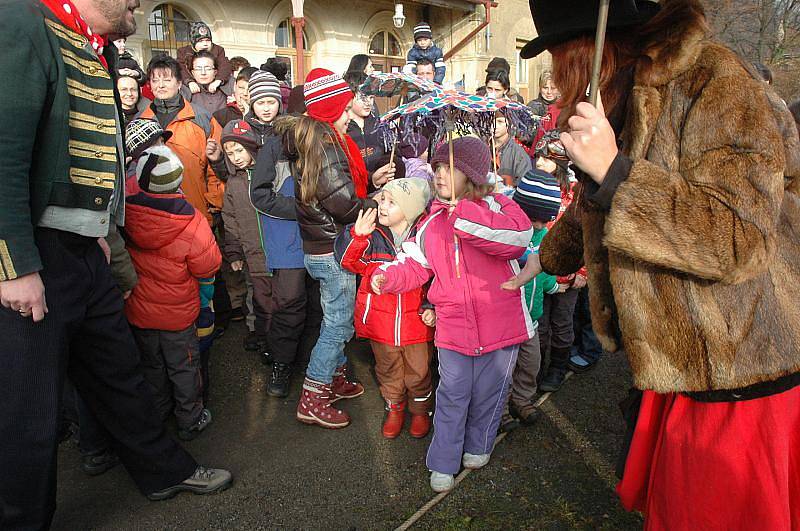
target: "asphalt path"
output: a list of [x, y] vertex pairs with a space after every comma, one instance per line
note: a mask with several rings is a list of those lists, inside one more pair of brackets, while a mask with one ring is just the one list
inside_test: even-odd
[[[351, 426], [342, 430], [327, 430], [301, 424], [293, 418], [302, 378], [294, 377], [292, 394], [284, 400], [267, 397], [265, 390], [269, 374], [256, 355], [242, 350], [245, 327], [237, 322], [214, 344], [210, 407], [214, 422], [199, 438], [185, 445], [202, 464], [229, 468], [236, 476], [233, 488], [212, 496], [181, 495], [164, 502], [149, 502], [140, 494], [121, 465], [99, 477], [89, 478], [80, 471], [80, 457], [74, 440], [63, 444], [59, 453], [58, 507], [53, 529], [120, 529], [268, 529], [349, 530], [397, 528], [433, 498], [424, 455], [430, 438], [417, 441], [404, 432], [396, 441], [382, 438], [383, 405], [374, 375], [368, 342], [353, 341], [348, 347], [354, 376], [366, 386], [366, 394], [341, 405], [354, 418]], [[592, 372], [572, 378], [541, 406], [545, 415], [537, 425], [516, 430], [499, 443], [488, 466], [467, 476], [453, 493], [423, 516], [412, 529], [638, 529], [642, 523], [640, 516], [623, 511], [614, 493], [614, 466], [625, 429], [616, 404], [624, 397], [630, 379], [624, 355], [607, 355]]]

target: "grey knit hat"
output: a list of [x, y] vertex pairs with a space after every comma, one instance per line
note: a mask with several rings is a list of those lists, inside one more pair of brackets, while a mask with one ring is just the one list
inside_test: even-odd
[[280, 105], [282, 101], [282, 96], [280, 88], [280, 83], [276, 77], [271, 73], [266, 71], [258, 70], [252, 74], [248, 84], [248, 88], [250, 97], [250, 106], [260, 99], [271, 97], [277, 100]]
[[150, 147], [143, 152], [136, 166], [136, 175], [141, 189], [148, 192], [158, 194], [168, 194], [175, 193], [182, 184], [184, 168], [179, 158], [169, 147], [162, 145]]

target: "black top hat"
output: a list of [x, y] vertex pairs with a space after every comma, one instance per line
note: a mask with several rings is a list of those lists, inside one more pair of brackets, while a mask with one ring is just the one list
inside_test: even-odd
[[[521, 51], [520, 56], [525, 59], [535, 57], [550, 47], [567, 41], [584, 34], [592, 34], [596, 31], [600, 0], [529, 0], [530, 7], [538, 37], [527, 43]], [[610, 0], [607, 29], [616, 29], [640, 25], [646, 22], [659, 11], [659, 5], [649, 0]]]

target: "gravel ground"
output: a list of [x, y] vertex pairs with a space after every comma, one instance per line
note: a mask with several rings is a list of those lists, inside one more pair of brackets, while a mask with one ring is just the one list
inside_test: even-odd
[[[303, 425], [293, 419], [301, 382], [296, 376], [291, 396], [283, 401], [265, 396], [267, 373], [255, 354], [241, 350], [245, 327], [237, 323], [214, 345], [211, 408], [215, 421], [203, 435], [186, 446], [202, 464], [229, 468], [235, 474], [235, 486], [221, 494], [203, 497], [184, 494], [166, 502], [150, 503], [140, 494], [121, 466], [97, 478], [85, 477], [79, 468], [80, 458], [75, 442], [63, 443], [59, 453], [58, 507], [53, 529], [324, 529], [329, 530], [394, 529], [432, 498], [424, 462], [428, 440], [412, 440], [406, 433], [392, 442], [380, 436], [384, 408], [374, 377], [368, 343], [354, 341], [349, 347], [355, 375], [366, 387], [366, 395], [342, 405], [354, 419], [349, 428], [336, 432]], [[500, 442], [488, 467], [470, 474], [453, 493], [417, 522], [415, 529], [640, 529], [642, 518], [621, 509], [613, 490], [613, 469], [624, 428], [616, 403], [624, 396], [629, 380], [627, 365], [620, 354], [605, 357], [594, 371], [572, 379], [542, 407], [545, 415], [537, 425], [517, 430]]]

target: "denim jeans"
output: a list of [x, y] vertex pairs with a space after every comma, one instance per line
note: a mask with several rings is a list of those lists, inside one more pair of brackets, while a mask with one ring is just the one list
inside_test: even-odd
[[323, 317], [318, 340], [311, 353], [311, 357], [306, 374], [308, 378], [326, 384], [331, 384], [336, 367], [348, 363], [344, 351], [345, 344], [354, 336], [354, 309], [356, 290], [356, 275], [342, 269], [333, 255], [308, 255], [304, 257], [305, 266], [311, 277], [320, 282], [320, 295]]
[[575, 334], [574, 342], [571, 351], [571, 356], [581, 355], [589, 363], [595, 363], [601, 356], [603, 352], [602, 346], [593, 331], [591, 317], [589, 302], [589, 291], [587, 286], [578, 291], [578, 296], [574, 312], [574, 319], [573, 323]]

